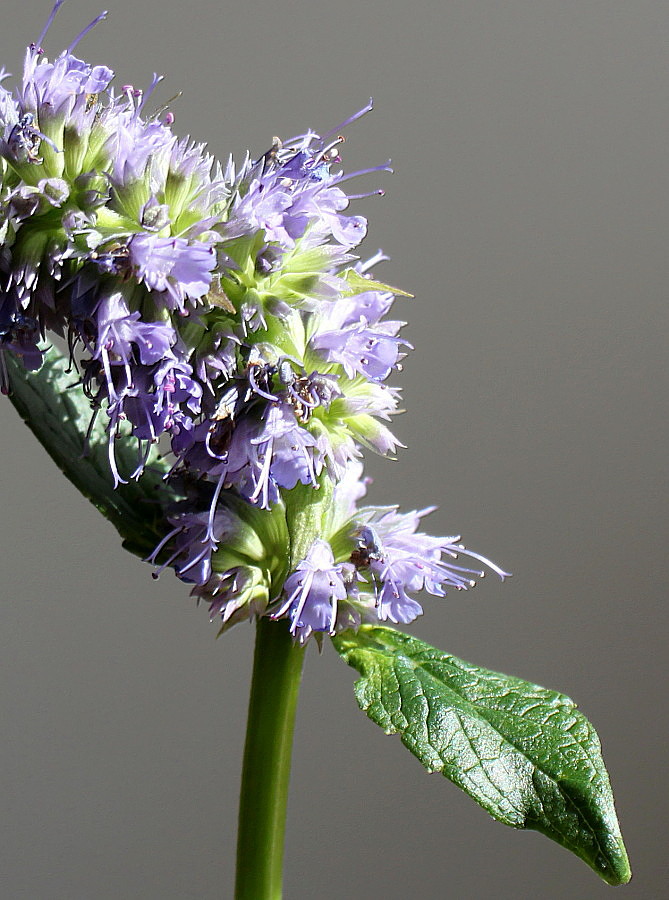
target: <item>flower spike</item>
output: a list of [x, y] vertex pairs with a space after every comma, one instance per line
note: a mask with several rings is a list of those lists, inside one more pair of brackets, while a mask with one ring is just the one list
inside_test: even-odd
[[[347, 173], [339, 169], [345, 129], [372, 109], [372, 101], [322, 136], [311, 130], [286, 141], [274, 137], [262, 156], [222, 167], [202, 144], [174, 135], [171, 116], [144, 113], [164, 77], [156, 74], [147, 90], [126, 84], [114, 90], [112, 69], [80, 60], [72, 53], [107, 13], [101, 13], [51, 62], [41, 47], [63, 0], [56, 0], [37, 46], [28, 47], [20, 89], [13, 96], [0, 82], [0, 390], [9, 390], [5, 354], [13, 354], [29, 371], [41, 367], [51, 332], [67, 338], [71, 365], [91, 406], [90, 437], [96, 422], [105, 422], [109, 474], [117, 487], [141, 478], [158, 444], [172, 463], [164, 483], [165, 535], [150, 558], [160, 572], [170, 566], [228, 627], [253, 614], [287, 619], [297, 642], [371, 621], [409, 622], [422, 611], [413, 594], [422, 589], [441, 597], [447, 588], [467, 589], [478, 572], [448, 562], [461, 552], [504, 576], [503, 570], [447, 539], [431, 538], [416, 531], [421, 513], [380, 512], [355, 505], [366, 489], [358, 461], [365, 448], [389, 456], [401, 445], [387, 423], [399, 409], [399, 390], [391, 383], [411, 345], [400, 336], [404, 322], [390, 316], [397, 291], [372, 277], [372, 271], [387, 258], [381, 250], [362, 263], [355, 252], [367, 232], [367, 220], [350, 209], [352, 202], [383, 190], [351, 195], [344, 189], [353, 177], [392, 172], [389, 162]], [[297, 554], [293, 545], [295, 494], [317, 504], [334, 492], [334, 507], [348, 507], [347, 520], [324, 526]], [[134, 462], [116, 449], [130, 441], [137, 447]]]

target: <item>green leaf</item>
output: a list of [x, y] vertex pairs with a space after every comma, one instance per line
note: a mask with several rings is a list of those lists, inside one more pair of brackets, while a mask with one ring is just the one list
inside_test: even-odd
[[354, 684], [357, 701], [362, 710], [388, 733], [399, 733], [404, 744], [430, 772], [441, 772], [464, 790], [496, 819], [512, 827], [536, 829], [582, 858], [610, 885], [629, 882], [631, 874], [615, 812], [612, 793], [595, 730], [567, 696], [517, 678], [486, 670], [449, 655], [413, 637], [386, 627], [364, 626], [356, 633], [346, 632], [332, 640], [339, 654], [363, 676]]
[[[91, 403], [85, 396], [75, 373], [70, 370], [68, 360], [52, 347], [42, 368], [36, 373], [27, 373], [21, 364], [9, 354], [5, 354], [10, 380], [10, 399], [20, 415], [65, 475], [114, 525], [124, 540], [124, 546], [136, 555], [145, 556], [153, 550], [164, 533], [163, 494], [161, 482], [167, 467], [156, 453], [152, 454], [141, 479], [114, 487], [108, 457], [108, 437], [105, 431], [106, 414], [99, 415], [89, 437], [88, 450], [84, 454], [85, 438], [92, 415]], [[128, 436], [117, 439], [113, 445], [120, 472], [131, 473], [137, 463], [137, 442]]]

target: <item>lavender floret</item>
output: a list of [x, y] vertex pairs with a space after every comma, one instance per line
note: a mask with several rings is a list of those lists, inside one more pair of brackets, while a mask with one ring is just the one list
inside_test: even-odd
[[338, 604], [346, 599], [348, 595], [344, 575], [344, 568], [342, 564], [335, 564], [331, 547], [327, 542], [317, 539], [312, 545], [304, 561], [299, 564], [294, 572], [286, 581], [284, 589], [287, 598], [272, 615], [276, 618], [286, 616], [290, 621], [290, 631], [303, 643], [314, 631], [334, 634], [336, 631]]

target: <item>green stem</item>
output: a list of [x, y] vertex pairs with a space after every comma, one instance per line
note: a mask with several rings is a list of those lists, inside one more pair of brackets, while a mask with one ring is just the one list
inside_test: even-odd
[[305, 649], [294, 643], [285, 621], [273, 622], [265, 617], [258, 620], [240, 799], [235, 900], [280, 900], [282, 893], [282, 876], [285, 824], [295, 715]]

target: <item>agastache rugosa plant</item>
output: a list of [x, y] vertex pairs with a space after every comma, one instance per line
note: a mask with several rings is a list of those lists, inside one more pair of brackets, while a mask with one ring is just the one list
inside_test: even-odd
[[415, 594], [469, 589], [489, 569], [504, 579], [508, 573], [451, 537], [435, 538], [419, 530], [423, 511], [361, 505], [367, 486], [360, 461], [364, 448], [389, 455], [400, 445], [387, 424], [397, 409], [399, 390], [390, 385], [409, 346], [391, 309], [399, 291], [376, 278], [381, 251], [367, 259], [357, 253], [368, 223], [349, 211], [354, 175], [389, 171], [389, 163], [345, 175], [340, 168], [341, 132], [371, 108], [371, 103], [322, 136], [310, 131], [289, 140], [273, 138], [263, 154], [221, 166], [203, 146], [172, 132], [173, 116], [153, 99], [159, 77], [145, 92], [130, 85], [114, 86], [112, 69], [83, 62], [73, 51], [102, 14], [51, 62], [42, 46], [59, 0], [37, 42], [27, 48], [22, 81], [14, 91], [0, 87], [0, 384], [67, 477], [114, 523], [129, 549], [153, 563], [155, 577], [171, 567], [224, 630], [246, 619], [258, 622], [240, 811], [236, 897], [258, 900], [280, 896], [285, 812], [295, 707], [306, 643], [330, 638], [341, 657], [360, 672], [355, 694], [361, 708], [388, 733], [396, 732], [429, 771], [442, 771], [502, 823], [538, 829], [582, 857], [611, 885], [631, 877], [596, 734], [566, 696], [465, 663], [382, 623], [408, 623], [423, 612]]

